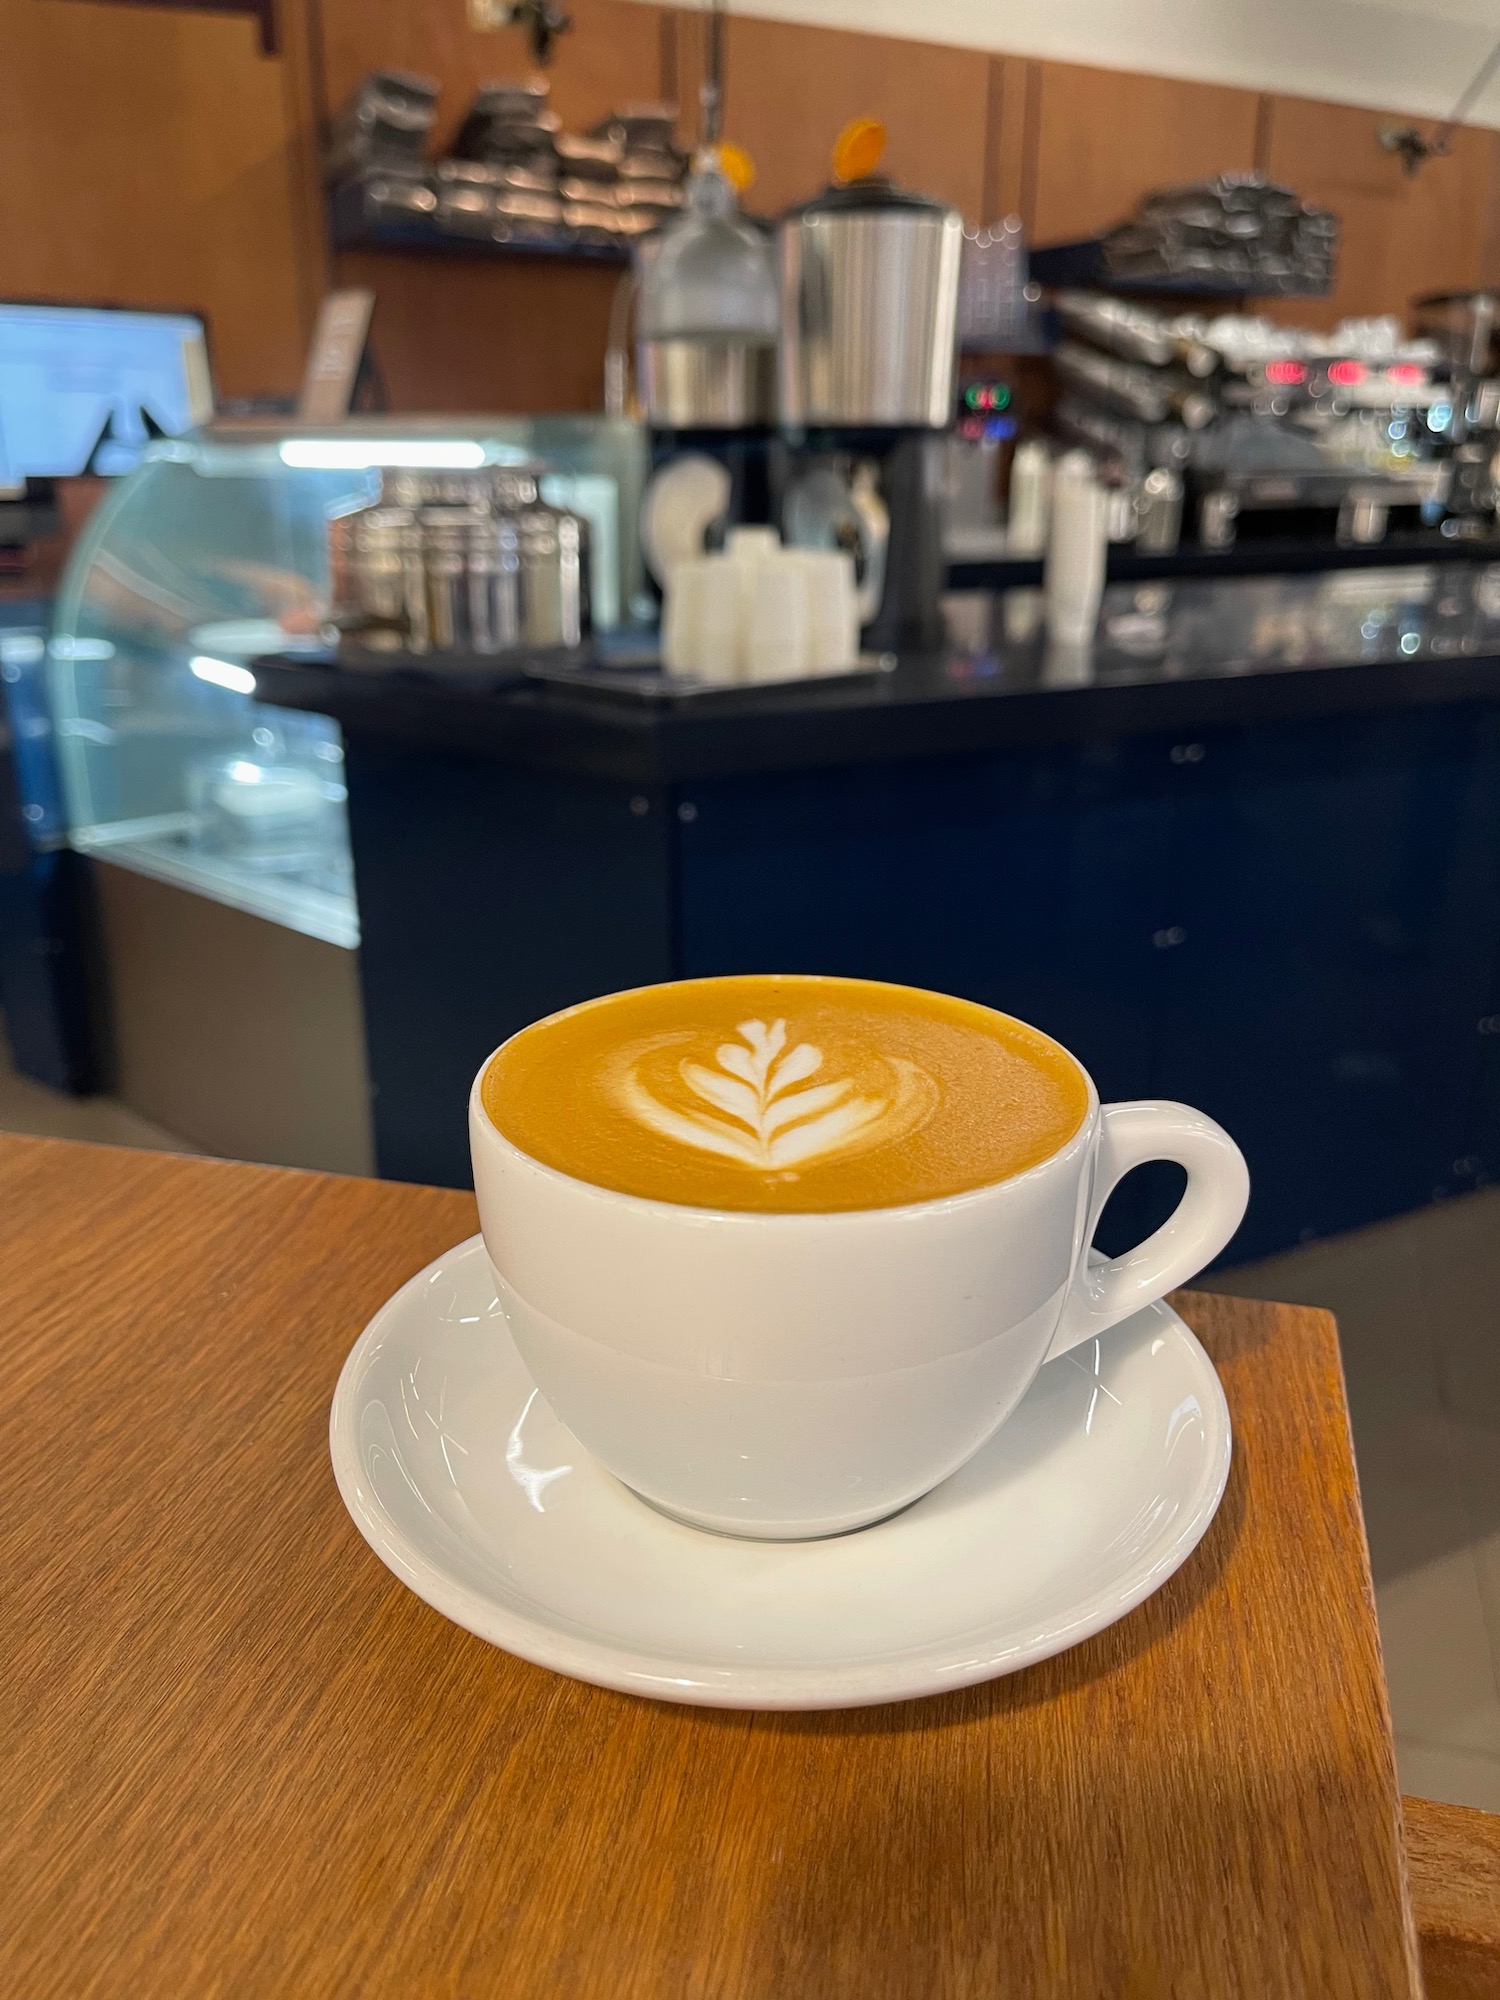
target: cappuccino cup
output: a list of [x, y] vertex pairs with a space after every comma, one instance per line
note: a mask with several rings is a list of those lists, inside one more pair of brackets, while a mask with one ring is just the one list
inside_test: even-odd
[[[1178, 1103], [1101, 1103], [1083, 1066], [1041, 1031], [973, 1002], [881, 982], [800, 975], [749, 975], [667, 983], [589, 1001], [526, 1028], [495, 1051], [476, 1077], [469, 1108], [475, 1191], [501, 1309], [525, 1365], [557, 1415], [607, 1470], [655, 1507], [697, 1527], [749, 1538], [796, 1539], [840, 1534], [890, 1516], [946, 1479], [997, 1431], [1044, 1364], [1158, 1299], [1208, 1264], [1234, 1235], [1249, 1195], [1241, 1152], [1213, 1119]], [[1188, 1185], [1170, 1220], [1124, 1257], [1091, 1260], [1090, 1241], [1109, 1194], [1131, 1168], [1162, 1158], [1185, 1168]]]

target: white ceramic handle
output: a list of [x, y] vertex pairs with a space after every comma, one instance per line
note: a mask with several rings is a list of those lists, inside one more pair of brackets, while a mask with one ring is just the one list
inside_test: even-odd
[[[1080, 1265], [1047, 1358], [1052, 1359], [1153, 1302], [1204, 1268], [1226, 1245], [1241, 1222], [1249, 1199], [1249, 1172], [1239, 1148], [1215, 1121], [1185, 1105], [1166, 1101], [1136, 1101], [1101, 1106], [1099, 1142], [1094, 1165], [1094, 1184]], [[1090, 1264], [1087, 1251], [1109, 1195], [1129, 1170], [1161, 1158], [1184, 1166], [1189, 1179], [1181, 1201], [1167, 1221], [1139, 1245], [1119, 1258]]]

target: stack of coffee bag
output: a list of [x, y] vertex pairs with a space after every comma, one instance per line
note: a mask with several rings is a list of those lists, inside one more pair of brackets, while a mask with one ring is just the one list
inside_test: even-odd
[[585, 135], [566, 134], [550, 104], [546, 80], [482, 84], [461, 123], [449, 156], [431, 164], [424, 153], [436, 120], [439, 86], [433, 79], [384, 70], [364, 77], [333, 122], [324, 167], [347, 228], [429, 220], [443, 233], [496, 242], [617, 245], [657, 227], [683, 206], [687, 160], [674, 144], [675, 108], [657, 105], [622, 107]]
[[324, 155], [324, 173], [331, 189], [355, 188], [364, 216], [372, 222], [431, 218], [436, 208], [436, 193], [424, 150], [436, 119], [440, 87], [435, 79], [397, 70], [373, 71], [362, 79], [331, 123]]
[[1186, 287], [1205, 283], [1259, 294], [1324, 292], [1331, 287], [1339, 226], [1333, 214], [1304, 204], [1293, 190], [1270, 183], [1260, 173], [1223, 173], [1213, 180], [1155, 192], [1142, 199], [1135, 217], [1112, 230], [1103, 238], [1106, 273], [1116, 279], [1179, 279]]

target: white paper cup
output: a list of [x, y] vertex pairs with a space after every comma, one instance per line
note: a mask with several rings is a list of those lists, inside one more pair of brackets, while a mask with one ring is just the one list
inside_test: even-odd
[[690, 657], [693, 677], [713, 683], [731, 683], [742, 678], [744, 657], [741, 565], [722, 557], [705, 558], [694, 584], [694, 630]]
[[853, 560], [846, 552], [833, 550], [809, 551], [798, 554], [806, 582], [808, 609], [808, 641], [807, 664], [809, 672], [830, 671], [853, 666], [857, 660], [859, 630]]
[[695, 674], [698, 648], [700, 581], [707, 565], [704, 559], [680, 561], [669, 571], [665, 587], [661, 626], [661, 653], [664, 670], [675, 677], [692, 678]]
[[747, 677], [752, 681], [790, 678], [807, 672], [809, 661], [808, 579], [805, 564], [794, 554], [777, 552], [756, 563], [751, 573], [749, 613], [746, 640]]
[[725, 552], [731, 559], [744, 562], [757, 563], [764, 558], [781, 552], [781, 540], [778, 530], [771, 526], [741, 525], [728, 530], [725, 540]]
[[1092, 637], [1097, 621], [1104, 587], [1107, 553], [1107, 496], [1093, 473], [1092, 461], [1082, 452], [1069, 452], [1058, 464], [1054, 481], [1051, 532], [1046, 558], [1044, 581], [1048, 629], [1054, 639], [1076, 645]]

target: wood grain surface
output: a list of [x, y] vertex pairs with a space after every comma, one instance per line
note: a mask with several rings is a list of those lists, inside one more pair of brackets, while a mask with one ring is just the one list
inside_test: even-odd
[[[405, 68], [429, 76], [441, 85], [434, 148], [446, 152], [481, 83], [524, 80], [539, 75], [525, 33], [519, 29], [475, 30], [464, 6], [451, 0], [309, 0], [315, 6], [322, 51], [324, 115], [334, 113], [368, 70], [379, 67]], [[582, 132], [623, 104], [657, 101], [661, 93], [662, 10], [641, 0], [569, 0], [570, 31], [561, 36], [543, 80], [550, 86], [550, 105], [570, 131]]]
[[1377, 143], [1383, 128], [1408, 122], [1393, 114], [1295, 97], [1270, 97], [1262, 164], [1273, 179], [1292, 185], [1305, 200], [1332, 210], [1339, 218], [1340, 234], [1333, 290], [1321, 300], [1289, 299], [1267, 304], [1269, 316], [1291, 323], [1331, 328], [1343, 317], [1388, 313], [1404, 315], [1412, 299], [1429, 292], [1470, 287], [1494, 279], [1491, 203], [1496, 189], [1497, 134], [1466, 125], [1453, 134], [1451, 151], [1413, 177], [1404, 174], [1400, 160]]
[[[731, 13], [726, 28], [724, 133], [750, 153], [757, 171], [747, 204], [763, 214], [773, 214], [818, 192], [831, 180], [833, 147], [844, 125], [858, 116], [878, 116], [889, 136], [882, 166], [899, 182], [954, 204], [971, 223], [982, 219], [989, 77], [985, 57], [959, 48], [832, 28], [815, 27]], [[679, 15], [678, 74], [684, 129], [693, 134], [703, 65], [702, 16], [682, 11]]]
[[1057, 1660], [987, 1685], [886, 1709], [784, 1716], [679, 1709], [591, 1688], [515, 1660], [446, 1623], [379, 1565], [342, 1510], [327, 1461], [327, 1409], [342, 1360], [365, 1320], [402, 1280], [475, 1226], [471, 1198], [441, 1190], [0, 1138], [0, 1587], [3, 1597], [0, 1991], [10, 2000], [391, 1995], [404, 2000], [955, 2000], [981, 1997], [1384, 2000], [1417, 1992], [1393, 1758], [1334, 1327], [1310, 1310], [1185, 1294], [1179, 1303], [1216, 1358], [1236, 1424], [1235, 1468], [1216, 1524], [1182, 1571], [1127, 1620]]
[[1043, 244], [1089, 237], [1128, 218], [1145, 192], [1254, 166], [1259, 97], [1253, 91], [1049, 61], [1042, 64], [1032, 177], [1036, 191], [1032, 212], [1026, 217], [1034, 241]]
[[1427, 2000], [1494, 2000], [1500, 1993], [1500, 1815], [1409, 1797], [1403, 1801], [1412, 1904], [1419, 1937]]
[[0, 0], [0, 69], [6, 98], [0, 121], [0, 272], [4, 298], [197, 310], [207, 316], [214, 381], [220, 395], [296, 389], [320, 286], [297, 215], [305, 166], [296, 149], [286, 61], [261, 54], [256, 23], [248, 18], [132, 7], [46, 4], [46, 0]]

